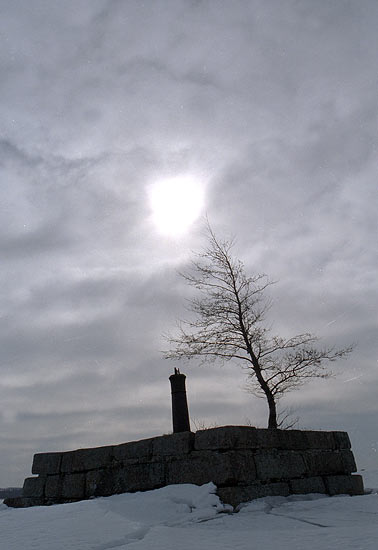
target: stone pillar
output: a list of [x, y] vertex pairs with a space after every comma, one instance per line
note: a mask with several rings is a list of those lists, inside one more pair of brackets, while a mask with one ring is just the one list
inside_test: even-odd
[[189, 416], [185, 383], [186, 376], [180, 373], [179, 369], [175, 369], [175, 373], [169, 377], [171, 385], [172, 403], [172, 409], [173, 431], [174, 433], [181, 432], [190, 431], [190, 427]]

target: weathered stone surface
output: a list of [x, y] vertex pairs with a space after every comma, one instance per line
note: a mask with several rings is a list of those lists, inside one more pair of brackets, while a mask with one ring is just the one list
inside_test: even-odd
[[282, 482], [267, 484], [257, 484], [241, 487], [237, 486], [218, 488], [217, 493], [222, 502], [229, 504], [235, 507], [244, 502], [247, 502], [254, 499], [269, 496], [286, 496], [290, 495], [289, 484]]
[[332, 432], [322, 431], [306, 431], [302, 433], [304, 433], [306, 438], [306, 445], [303, 449], [308, 449], [331, 450], [336, 449], [336, 442]]
[[257, 473], [256, 472], [256, 467], [254, 458], [255, 456], [255, 451], [246, 450], [240, 449], [242, 450], [227, 452], [229, 453], [222, 453], [228, 455], [230, 462], [229, 469], [230, 467], [230, 478], [234, 478], [238, 484], [242, 485], [246, 485], [250, 484], [256, 480]]
[[30, 497], [10, 497], [6, 499], [5, 498], [4, 502], [8, 507], [17, 508], [25, 508], [33, 506], [40, 506], [44, 504], [44, 499], [42, 498]]
[[32, 467], [32, 474], [56, 474], [60, 472], [61, 458], [63, 453], [38, 453], [34, 455]]
[[225, 459], [219, 454], [212, 453], [211, 458], [205, 452], [200, 454], [192, 453], [189, 459], [173, 460], [166, 464], [166, 480], [167, 484], [187, 483], [191, 483], [199, 485], [212, 481], [217, 484], [221, 478], [230, 474], [225, 469]]
[[258, 449], [294, 450], [300, 450], [308, 448], [308, 439], [310, 437], [311, 432], [299, 430], [283, 430], [257, 429], [257, 435]]
[[62, 497], [63, 475], [53, 475], [47, 477], [45, 487], [45, 499], [59, 499]]
[[96, 448], [82, 449], [69, 452], [63, 453], [61, 467], [61, 473], [83, 472], [98, 468], [102, 468], [111, 465], [113, 457], [113, 447], [110, 446]]
[[184, 432], [113, 446], [79, 450], [63, 453], [42, 453], [34, 455], [33, 472], [41, 475], [25, 480], [23, 497], [6, 499], [9, 506], [21, 507], [72, 501], [124, 492], [144, 491], [175, 483], [190, 483], [201, 484], [213, 481], [218, 487], [218, 493], [224, 501], [234, 505], [263, 496], [317, 492], [333, 494], [363, 494], [363, 486], [361, 477], [348, 475], [357, 469], [346, 432], [332, 432], [258, 429], [246, 426], [226, 426], [192, 433]]
[[263, 481], [270, 480], [275, 480], [295, 478], [305, 475], [307, 469], [302, 457], [300, 454], [290, 451], [268, 451], [261, 451], [255, 454], [255, 459], [257, 478]]
[[98, 496], [101, 482], [103, 478], [104, 474], [104, 470], [94, 470], [86, 473], [86, 481], [85, 494], [86, 498], [95, 497], [93, 496]]
[[322, 478], [323, 477], [317, 476], [313, 477], [298, 479], [294, 479], [289, 481], [290, 493], [297, 494], [319, 493], [323, 494], [326, 493], [326, 488]]
[[85, 494], [87, 499], [93, 496], [109, 496], [117, 493], [115, 480], [116, 474], [116, 469], [108, 470], [101, 469], [91, 471], [86, 474], [86, 479]]
[[332, 432], [292, 430], [281, 430], [261, 429], [245, 426], [225, 426], [218, 428], [198, 431], [195, 435], [195, 441], [194, 446], [195, 450], [212, 450], [245, 448], [254, 449], [300, 450], [311, 449], [325, 449], [332, 450], [348, 444], [343, 432], [337, 432], [339, 438], [336, 442]]
[[255, 429], [255, 436], [256, 442], [253, 448], [257, 449], [286, 450], [301, 449], [305, 444], [305, 436], [303, 432], [297, 430], [259, 429]]
[[152, 451], [154, 458], [162, 456], [169, 456], [184, 455], [190, 453], [194, 447], [194, 433], [190, 432], [180, 432], [155, 438], [152, 441]]
[[115, 493], [131, 492], [149, 490], [161, 487], [166, 485], [165, 478], [165, 468], [163, 462], [154, 462], [156, 463], [144, 464], [137, 464], [129, 465], [128, 467], [120, 468], [114, 471], [114, 483]]
[[73, 473], [71, 474], [66, 474], [63, 476], [62, 487], [62, 494], [61, 492], [62, 499], [85, 499], [85, 473]]
[[[281, 450], [301, 450], [307, 448], [308, 432], [299, 430], [275, 430], [276, 433], [274, 434], [277, 441], [276, 445], [271, 445]], [[269, 431], [273, 430], [266, 430]]]
[[363, 495], [364, 493], [363, 481], [361, 475], [340, 475], [336, 476], [326, 476], [324, 479], [326, 487], [328, 494], [333, 495], [343, 494], [356, 495]]
[[356, 466], [352, 452], [349, 450], [343, 450], [339, 451], [308, 451], [303, 453], [303, 457], [306, 464], [309, 475], [317, 475], [347, 474], [356, 471]]
[[34, 477], [26, 478], [24, 482], [23, 489], [23, 497], [30, 497], [43, 498], [44, 494], [44, 490], [46, 481], [46, 476], [40, 476], [38, 477]]
[[335, 442], [331, 432], [324, 432], [297, 430], [281, 430], [259, 429], [257, 433], [258, 449], [265, 449], [290, 450], [303, 450], [316, 448], [323, 449], [335, 449]]
[[261, 429], [245, 426], [226, 426], [223, 427], [200, 431], [195, 434], [195, 450], [202, 450], [241, 449], [280, 449], [284, 450], [291, 449], [306, 449], [307, 433], [299, 430], [281, 430]]
[[350, 441], [347, 433], [343, 432], [309, 431], [311, 430], [277, 430], [259, 429], [256, 434], [259, 448], [286, 450], [297, 450], [316, 449], [323, 450], [346, 449], [350, 449]]
[[240, 450], [241, 451], [231, 451], [219, 453], [208, 451], [194, 451], [188, 458], [180, 460], [173, 460], [166, 463], [166, 484], [187, 483], [192, 483], [200, 485], [211, 481], [218, 486], [227, 485], [252, 483], [256, 478], [256, 472], [253, 452]]
[[344, 467], [344, 471], [348, 473], [352, 473], [357, 471], [357, 467], [354, 456], [351, 450], [348, 450], [344, 449], [346, 450], [341, 450], [340, 453], [342, 454]]
[[119, 493], [151, 490], [165, 485], [164, 463], [154, 463], [144, 464], [135, 463], [125, 467], [114, 468], [111, 470], [98, 470], [86, 473], [86, 498], [93, 496], [106, 496]]
[[351, 444], [348, 433], [347, 432], [335, 431], [336, 432], [332, 432], [335, 442], [336, 449], [349, 449], [351, 448]]
[[261, 431], [255, 428], [247, 426], [226, 426], [205, 430], [200, 430], [195, 433], [195, 437], [194, 446], [195, 450], [221, 450], [244, 449], [248, 448], [253, 449], [258, 447], [257, 431]]
[[152, 455], [153, 442], [155, 438], [150, 438], [142, 440], [130, 442], [118, 445], [113, 447], [114, 458], [117, 462], [122, 463], [131, 459], [143, 460], [150, 459]]

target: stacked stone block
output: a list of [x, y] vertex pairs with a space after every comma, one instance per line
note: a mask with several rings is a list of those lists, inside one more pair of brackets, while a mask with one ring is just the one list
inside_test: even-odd
[[171, 484], [192, 483], [200, 485], [212, 481], [217, 485], [219, 498], [235, 507], [242, 502], [268, 495], [283, 495], [308, 493], [343, 494], [363, 494], [362, 478], [351, 473], [357, 471], [348, 435], [344, 432], [301, 431], [297, 430], [271, 430], [240, 426], [226, 426], [192, 433], [184, 432], [111, 446], [57, 453], [35, 454], [31, 473], [39, 475], [25, 480], [22, 497], [5, 500], [7, 505], [21, 507], [69, 502], [121, 493], [150, 490]]

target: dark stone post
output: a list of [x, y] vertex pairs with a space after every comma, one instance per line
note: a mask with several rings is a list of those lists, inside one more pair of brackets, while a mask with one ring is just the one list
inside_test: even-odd
[[169, 377], [171, 385], [172, 405], [173, 433], [190, 431], [190, 427], [189, 416], [185, 383], [186, 376], [180, 373], [179, 369], [175, 369], [175, 373]]

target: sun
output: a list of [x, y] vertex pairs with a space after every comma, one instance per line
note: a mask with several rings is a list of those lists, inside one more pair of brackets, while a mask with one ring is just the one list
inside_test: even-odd
[[204, 186], [199, 180], [192, 176], [177, 176], [159, 180], [152, 184], [148, 190], [150, 206], [152, 214], [152, 219], [159, 232], [165, 235], [172, 236], [179, 236], [185, 233], [200, 215], [204, 205]]

